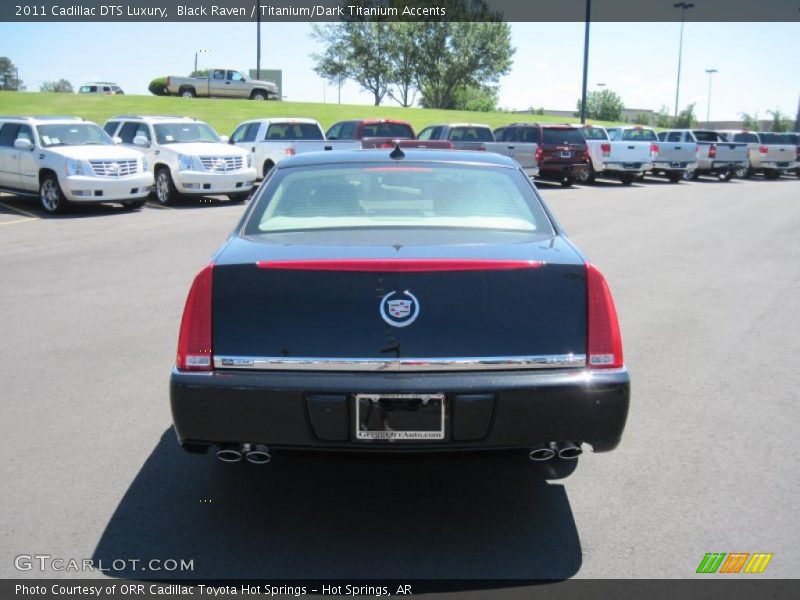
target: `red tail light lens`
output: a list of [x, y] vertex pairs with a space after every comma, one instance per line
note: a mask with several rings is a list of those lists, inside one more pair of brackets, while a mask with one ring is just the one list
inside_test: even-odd
[[605, 279], [602, 274], [593, 264], [586, 263], [588, 310], [587, 366], [594, 369], [619, 368], [623, 367], [623, 354], [621, 337], [617, 315], [612, 297]]
[[383, 142], [380, 146], [380, 148], [385, 149], [392, 149], [395, 147], [395, 143], [387, 141]]
[[651, 157], [652, 158], [656, 158], [658, 154], [659, 150], [659, 146], [655, 143], [651, 143], [650, 149]]
[[762, 154], [767, 154], [768, 152], [768, 148], [765, 146], [760, 146], [759, 149], [759, 153]]
[[286, 148], [285, 151], [285, 155], [288, 156], [293, 156], [297, 153], [296, 152], [294, 148]]
[[538, 163], [542, 160], [543, 156], [543, 149], [542, 145], [537, 145], [537, 147], [535, 153], [535, 159]]
[[209, 263], [201, 270], [195, 278], [187, 298], [183, 314], [180, 330], [176, 363], [179, 370], [194, 371], [212, 371], [212, 296], [213, 264]]
[[712, 144], [709, 148], [709, 150], [708, 154], [709, 158], [716, 158], [717, 154], [717, 149], [716, 145]]
[[602, 156], [606, 157], [610, 156], [611, 150], [611, 144], [609, 143], [602, 143], [601, 146]]

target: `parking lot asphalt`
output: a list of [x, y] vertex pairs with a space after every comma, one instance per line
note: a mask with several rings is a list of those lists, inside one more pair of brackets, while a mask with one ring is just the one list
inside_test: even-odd
[[[277, 454], [268, 466], [220, 464], [212, 455], [194, 456], [180, 452], [171, 429], [167, 386], [184, 299], [193, 276], [225, 238], [244, 208], [223, 201], [187, 202], [170, 209], [149, 204], [134, 214], [112, 207], [83, 208], [65, 217], [44, 218], [34, 202], [0, 195], [0, 395], [2, 399], [0, 482], [0, 578], [52, 576], [326, 578], [692, 578], [705, 552], [770, 552], [775, 555], [762, 577], [797, 577], [800, 560], [800, 480], [797, 476], [800, 373], [800, 234], [800, 184], [795, 177], [774, 181], [702, 181], [672, 185], [655, 181], [626, 188], [612, 181], [574, 190], [543, 184], [539, 188], [569, 234], [606, 275], [616, 299], [632, 381], [631, 413], [621, 447], [609, 454], [584, 453], [571, 476], [561, 478], [521, 456], [374, 457]], [[15, 556], [36, 553], [66, 558], [103, 560], [193, 559], [193, 573], [156, 572], [133, 567], [90, 573], [15, 570]]]

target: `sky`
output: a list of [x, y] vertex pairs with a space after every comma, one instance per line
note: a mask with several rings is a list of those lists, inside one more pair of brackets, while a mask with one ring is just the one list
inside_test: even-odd
[[[129, 94], [146, 94], [149, 81], [159, 75], [186, 75], [192, 70], [195, 50], [211, 50], [199, 56], [199, 67], [255, 68], [255, 23], [0, 23], [0, 56], [8, 56], [16, 64], [27, 89], [35, 92], [43, 81], [66, 78], [76, 87], [90, 80], [116, 81]], [[800, 94], [800, 53], [796, 52], [800, 23], [689, 23], [685, 25], [680, 108], [695, 102], [698, 119], [705, 120], [708, 104], [709, 68], [714, 68], [710, 113], [711, 120], [733, 120], [746, 111], [768, 119], [767, 110], [778, 109], [794, 118]], [[590, 44], [589, 89], [598, 91], [600, 83], [619, 94], [627, 108], [659, 110], [662, 106], [674, 110], [680, 23], [660, 23], [592, 23]], [[511, 72], [500, 79], [500, 107], [512, 109], [539, 108], [573, 110], [581, 90], [584, 23], [511, 23], [512, 45], [517, 48]], [[337, 90], [313, 73], [312, 53], [321, 49], [310, 37], [310, 23], [262, 23], [262, 68], [283, 69], [285, 98], [292, 101], [337, 102]], [[342, 89], [342, 103], [371, 104], [371, 96], [350, 82]]]

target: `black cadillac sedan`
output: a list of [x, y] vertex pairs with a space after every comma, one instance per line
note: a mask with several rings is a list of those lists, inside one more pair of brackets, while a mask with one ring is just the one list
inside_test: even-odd
[[530, 180], [512, 159], [490, 153], [399, 149], [310, 153], [284, 159], [263, 183], [231, 236], [197, 275], [188, 296], [180, 329], [177, 359], [171, 378], [171, 409], [179, 442], [186, 451], [203, 453], [212, 447], [223, 462], [268, 463], [272, 449], [323, 449], [373, 452], [522, 449], [534, 460], [577, 458], [586, 443], [597, 453], [614, 449], [621, 439], [629, 406], [629, 375], [623, 361], [621, 337], [612, 297], [602, 273], [567, 239]]

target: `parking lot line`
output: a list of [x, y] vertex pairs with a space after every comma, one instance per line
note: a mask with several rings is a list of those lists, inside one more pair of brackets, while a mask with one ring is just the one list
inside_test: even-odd
[[0, 226], [18, 223], [29, 222], [29, 221], [40, 220], [39, 218], [24, 218], [22, 219], [18, 219], [10, 221], [2, 222], [0, 222]]
[[0, 206], [4, 207], [8, 209], [16, 212], [32, 219], [39, 219], [39, 217], [33, 213], [15, 207], [7, 204], [3, 202], [0, 202]]

